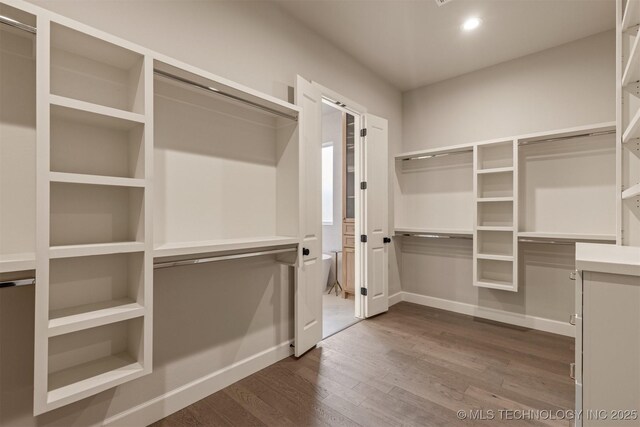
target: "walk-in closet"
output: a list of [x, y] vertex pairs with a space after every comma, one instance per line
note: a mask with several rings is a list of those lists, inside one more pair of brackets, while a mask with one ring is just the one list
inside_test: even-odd
[[640, 0], [553, 1], [549, 0], [426, 0], [418, 2], [325, 0], [162, 1], [0, 0], [0, 427], [99, 426], [347, 426], [452, 425], [640, 426], [640, 14]]

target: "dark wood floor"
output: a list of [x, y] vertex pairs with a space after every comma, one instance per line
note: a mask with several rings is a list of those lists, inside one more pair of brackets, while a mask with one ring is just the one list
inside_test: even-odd
[[387, 313], [357, 324], [327, 339], [300, 359], [287, 358], [208, 397], [158, 422], [154, 426], [358, 426], [471, 426], [569, 425], [569, 421], [543, 421], [499, 420], [497, 411], [495, 420], [463, 421], [456, 416], [458, 410], [487, 410], [574, 409], [574, 386], [568, 375], [568, 365], [573, 359], [574, 339], [495, 323], [408, 303], [398, 303]]

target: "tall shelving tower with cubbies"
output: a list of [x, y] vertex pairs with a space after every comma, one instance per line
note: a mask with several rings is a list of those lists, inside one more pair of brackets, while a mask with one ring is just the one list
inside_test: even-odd
[[151, 177], [153, 141], [152, 61], [142, 55], [48, 20], [39, 22], [37, 77], [38, 86], [37, 209], [36, 267], [35, 378], [34, 409], [37, 414], [68, 404], [151, 372], [151, 349], [153, 252], [151, 214]]
[[474, 286], [513, 291], [518, 291], [517, 222], [517, 193], [518, 189], [517, 170], [517, 139], [478, 145], [474, 150], [474, 195], [476, 204], [474, 213], [473, 268]]
[[619, 150], [620, 212], [620, 225], [618, 242], [624, 245], [640, 246], [640, 32], [640, 0], [618, 0], [617, 5], [617, 83], [617, 127], [621, 146]]

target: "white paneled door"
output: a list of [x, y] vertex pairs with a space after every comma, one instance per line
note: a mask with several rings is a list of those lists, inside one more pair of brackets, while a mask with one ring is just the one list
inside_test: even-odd
[[361, 243], [364, 247], [363, 287], [367, 289], [364, 304], [364, 312], [366, 318], [388, 311], [388, 254], [390, 243], [388, 205], [388, 120], [369, 114], [364, 114], [366, 133], [364, 137], [364, 171], [362, 175], [367, 184], [367, 188], [364, 192], [363, 229], [367, 237], [366, 243]]
[[296, 104], [302, 108], [299, 127], [301, 133], [300, 156], [300, 223], [301, 245], [299, 252], [300, 261], [298, 265], [295, 295], [295, 355], [299, 357], [318, 343], [322, 338], [322, 292], [324, 288], [321, 284], [322, 270], [322, 229], [321, 212], [322, 208], [321, 193], [321, 106], [322, 100], [320, 90], [298, 75], [296, 90]]

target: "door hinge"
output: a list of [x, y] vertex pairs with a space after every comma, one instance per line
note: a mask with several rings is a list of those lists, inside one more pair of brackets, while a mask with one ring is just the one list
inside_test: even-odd
[[366, 243], [367, 241], [367, 235], [362, 235], [360, 236], [360, 240], [362, 243]]
[[360, 134], [361, 137], [366, 137], [367, 135], [367, 130], [368, 129], [365, 128], [361, 129]]
[[367, 188], [367, 182], [361, 182], [360, 186], [361, 190], [366, 190]]
[[363, 287], [361, 287], [360, 290], [361, 295], [366, 296], [367, 296], [367, 288]]

